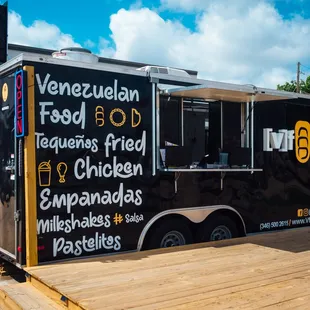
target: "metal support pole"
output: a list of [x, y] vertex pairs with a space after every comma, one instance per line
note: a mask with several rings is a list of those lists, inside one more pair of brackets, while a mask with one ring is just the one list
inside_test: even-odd
[[156, 143], [157, 163], [157, 167], [159, 170], [160, 166], [160, 155], [161, 157], [160, 150], [160, 99], [159, 90], [158, 92], [157, 90], [155, 99], [156, 99], [155, 103], [156, 111]]
[[155, 153], [157, 153], [156, 150], [157, 150], [156, 145], [156, 84], [154, 83], [152, 83], [152, 175], [155, 176], [156, 172], [156, 162], [158, 154]]
[[223, 104], [221, 100], [221, 149], [223, 149]]
[[[251, 168], [254, 169], [254, 103], [255, 95], [252, 95], [251, 100]], [[255, 173], [252, 170], [251, 174]]]
[[249, 122], [250, 110], [249, 106], [249, 102], [247, 102], [246, 105], [246, 125], [245, 123], [246, 127], [246, 146], [248, 149], [250, 142], [249, 144], [250, 138], [249, 140], [250, 135], [249, 130], [250, 129]]
[[181, 98], [181, 136], [182, 134], [181, 138], [182, 142], [181, 140], [181, 145], [184, 146], [184, 105], [183, 98]]
[[[221, 152], [223, 149], [223, 103], [221, 100]], [[221, 190], [223, 190], [223, 179], [224, 177], [222, 171], [221, 173]]]

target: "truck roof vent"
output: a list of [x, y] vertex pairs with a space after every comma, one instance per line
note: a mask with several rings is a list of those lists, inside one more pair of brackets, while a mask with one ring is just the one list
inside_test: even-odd
[[81, 62], [92, 63], [98, 63], [99, 59], [99, 57], [95, 55], [89, 50], [84, 48], [74, 47], [67, 47], [69, 48], [64, 48], [59, 51], [52, 53], [52, 57], [54, 58]]

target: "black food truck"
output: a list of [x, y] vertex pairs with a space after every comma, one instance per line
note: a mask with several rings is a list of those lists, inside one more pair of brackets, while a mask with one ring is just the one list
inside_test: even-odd
[[1, 111], [0, 118], [0, 160], [1, 166], [0, 243], [1, 255], [21, 268], [58, 261], [100, 255], [167, 247], [239, 237], [254, 233], [293, 228], [309, 225], [310, 176], [309, 172], [310, 144], [310, 96], [256, 87], [252, 85], [236, 85], [149, 71], [113, 68], [100, 63], [90, 54], [70, 50], [84, 60], [67, 59], [65, 50], [52, 56], [21, 54], [0, 66]]

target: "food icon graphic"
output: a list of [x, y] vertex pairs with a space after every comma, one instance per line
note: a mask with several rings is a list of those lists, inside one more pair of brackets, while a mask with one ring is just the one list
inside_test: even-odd
[[97, 106], [96, 109], [95, 118], [97, 126], [102, 127], [104, 124], [104, 108], [101, 106]]
[[[131, 123], [132, 121], [132, 127], [134, 128], [138, 126], [139, 126], [139, 125], [141, 122], [141, 115], [137, 110], [133, 108], [132, 111], [132, 118]], [[135, 122], [135, 116], [139, 117], [138, 118], [137, 122], [136, 120]]]
[[65, 182], [65, 177], [67, 170], [67, 164], [63, 162], [60, 162], [57, 166], [57, 171], [59, 175], [60, 179], [59, 178], [59, 183], [65, 183], [66, 181]]
[[8, 98], [8, 87], [7, 83], [4, 83], [3, 87], [2, 88], [2, 98], [3, 102], [6, 102]]
[[38, 167], [39, 183], [39, 184], [41, 187], [46, 186], [50, 186], [51, 182], [51, 168], [50, 161], [46, 162], [41, 162]]

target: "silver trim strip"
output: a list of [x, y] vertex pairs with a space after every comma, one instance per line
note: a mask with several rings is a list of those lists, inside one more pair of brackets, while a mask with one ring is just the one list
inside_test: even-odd
[[250, 113], [249, 108], [249, 102], [247, 102], [246, 105], [246, 146], [248, 149], [249, 145], [250, 138], [249, 131], [249, 115], [250, 117], [249, 111]]
[[207, 169], [209, 168], [195, 169], [189, 169], [183, 168], [185, 169], [179, 168], [181, 169], [175, 168], [169, 168], [165, 169], [160, 169], [160, 171], [171, 172], [246, 172], [259, 171], [263, 171], [263, 169], [258, 169], [260, 168], [254, 169], [250, 169], [246, 168], [242, 169], [233, 169], [235, 168], [227, 169], [219, 169], [213, 168]]
[[159, 219], [167, 215], [177, 214], [182, 215], [187, 218], [194, 223], [200, 223], [206, 219], [212, 212], [219, 210], [229, 210], [235, 212], [239, 217], [242, 222], [244, 230], [246, 236], [246, 228], [245, 223], [240, 213], [233, 208], [229, 206], [225, 205], [215, 205], [213, 206], [206, 206], [190, 208], [174, 209], [167, 210], [160, 213], [154, 216], [145, 226], [141, 233], [138, 241], [137, 250], [141, 251], [145, 237], [147, 233], [153, 224]]
[[220, 113], [221, 115], [220, 114], [221, 120], [221, 152], [223, 149], [223, 103], [221, 100], [220, 107]]
[[182, 128], [181, 133], [181, 143], [183, 147], [184, 145], [184, 105], [183, 98], [181, 98], [181, 130]]
[[94, 63], [94, 64], [82, 62], [67, 60], [54, 58], [51, 56], [35, 55], [27, 53], [22, 53], [5, 63], [0, 66], [0, 71], [1, 73], [8, 68], [13, 67], [18, 63], [25, 61], [41, 63], [51, 64], [63, 66], [68, 66], [86, 69], [90, 69], [94, 70], [111, 72], [115, 73], [119, 73], [144, 77], [147, 77], [147, 72], [137, 70], [130, 68], [126, 69], [122, 68], [116, 68], [115, 65], [108, 64], [102, 63]]
[[[58, 59], [51, 56], [39, 55], [32, 55], [34, 54], [24, 52], [13, 58], [0, 66], [0, 72], [3, 73], [4, 71], [22, 61], [28, 61], [42, 63], [46, 63], [83, 68], [120, 73], [139, 76], [143, 76], [148, 77], [147, 72], [131, 69], [115, 68], [115, 66], [110, 64], [98, 63], [93, 64], [81, 62]], [[251, 92], [255, 89], [258, 95], [260, 94], [264, 94], [276, 96], [284, 96], [290, 98], [301, 98], [310, 99], [310, 95], [303, 94], [270, 89], [246, 85], [220, 82], [201, 79], [190, 77], [182, 77], [166, 74], [150, 73], [150, 78], [156, 78], [169, 81], [193, 84], [204, 85], [198, 87], [207, 87], [211, 88], [213, 87], [223, 89], [239, 91]], [[178, 89], [174, 89], [171, 91], [175, 91]]]
[[[193, 78], [171, 76], [163, 74], [155, 73], [151, 73], [150, 76], [151, 77], [163, 80], [192, 84], [195, 86], [180, 87], [172, 88], [162, 92], [169, 95], [174, 92], [191, 89], [215, 88], [225, 90], [229, 90], [243, 92], [247, 92], [250, 94], [255, 93], [259, 95], [269, 95], [277, 97], [283, 97], [283, 99], [295, 99], [299, 98], [310, 99], [310, 95], [284, 91], [265, 88], [257, 87], [253, 85], [245, 84], [237, 84], [215, 81]], [[161, 81], [160, 84], [164, 84]]]
[[251, 103], [251, 168], [254, 169], [254, 100], [255, 96], [253, 95], [252, 94]]
[[[24, 148], [22, 146], [22, 142], [20, 138], [18, 142], [17, 139], [14, 134], [14, 150], [15, 154], [14, 159], [14, 172], [15, 176], [14, 183], [14, 192], [16, 196], [17, 191], [18, 193], [17, 186], [17, 177], [22, 175], [21, 174], [21, 169], [22, 165], [20, 160], [24, 158]], [[19, 241], [18, 234], [18, 223], [15, 219], [14, 221], [14, 225], [15, 243], [15, 257], [17, 257], [17, 249]], [[14, 199], [14, 217], [18, 209], [18, 202], [15, 195]], [[20, 157], [21, 153], [23, 154], [21, 159]], [[17, 158], [17, 154], [19, 154], [18, 156], [19, 158]], [[26, 87], [28, 88], [28, 84]]]
[[18, 55], [5, 63], [1, 65], [0, 66], [0, 71], [1, 75], [2, 75], [13, 69], [17, 66], [21, 65], [21, 63], [23, 59], [24, 58], [20, 56], [22, 55]]
[[160, 164], [161, 153], [160, 152], [160, 98], [159, 91], [157, 91], [156, 98], [156, 135], [156, 140], [157, 144], [156, 148], [157, 158], [157, 169], [160, 169], [161, 165]]
[[156, 84], [154, 83], [152, 83], [152, 175], [155, 176], [156, 174]]
[[15, 255], [0, 247], [0, 254], [2, 251], [3, 254], [14, 259], [16, 259], [16, 255]]

